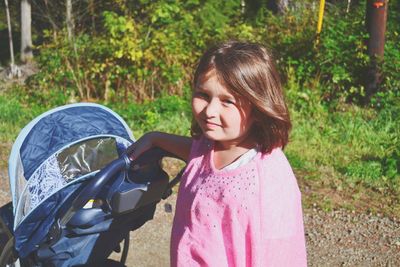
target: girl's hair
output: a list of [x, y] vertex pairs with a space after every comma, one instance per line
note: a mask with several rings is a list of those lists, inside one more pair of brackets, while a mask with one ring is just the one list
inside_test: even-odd
[[[205, 80], [207, 75], [210, 71], [214, 71], [220, 83], [233, 93], [247, 99], [253, 106], [252, 115], [255, 119], [250, 133], [253, 134], [262, 152], [270, 153], [276, 147], [284, 147], [288, 142], [288, 137], [291, 125], [288, 109], [285, 103], [280, 80], [279, 75], [276, 69], [271, 55], [267, 49], [261, 45], [252, 43], [233, 41], [229, 41], [208, 49], [200, 60], [194, 74], [193, 84], [193, 88], [197, 87]], [[193, 119], [191, 130], [192, 136], [196, 137], [201, 134], [201, 130], [198, 124]]]

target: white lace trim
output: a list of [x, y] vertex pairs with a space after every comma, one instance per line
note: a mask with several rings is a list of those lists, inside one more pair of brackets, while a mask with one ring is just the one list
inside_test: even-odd
[[[15, 227], [17, 227], [29, 213], [48, 197], [63, 188], [68, 184], [80, 177], [66, 181], [61, 172], [57, 159], [58, 152], [48, 158], [33, 174], [28, 181], [25, 189], [20, 196], [19, 203], [15, 216]], [[124, 138], [115, 137], [118, 148], [124, 150], [132, 143]]]
[[32, 210], [36, 207], [47, 197], [62, 188], [67, 184], [61, 173], [56, 156], [57, 155], [52, 155], [42, 164], [40, 168], [36, 170], [27, 183], [27, 187], [25, 191], [22, 195], [20, 200], [22, 205], [17, 211], [16, 218], [18, 223]]
[[35, 207], [43, 200], [48, 196], [52, 194], [67, 184], [61, 173], [56, 156], [54, 155], [45, 161], [43, 165], [32, 175], [30, 179], [31, 181], [28, 186], [28, 188], [30, 199], [30, 208]]

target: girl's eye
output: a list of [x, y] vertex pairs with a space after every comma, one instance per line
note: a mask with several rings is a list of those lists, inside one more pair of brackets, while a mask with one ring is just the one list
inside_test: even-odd
[[206, 93], [202, 92], [195, 92], [195, 95], [193, 96], [204, 99], [208, 99], [208, 95]]
[[235, 103], [235, 101], [230, 99], [225, 99], [227, 100], [223, 100], [223, 103], [227, 105], [234, 105]]

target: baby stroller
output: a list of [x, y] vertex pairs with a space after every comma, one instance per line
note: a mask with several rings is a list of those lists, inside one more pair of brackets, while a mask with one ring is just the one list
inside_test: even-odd
[[[132, 163], [125, 153], [126, 148], [135, 140], [132, 133], [121, 117], [108, 108], [97, 104], [79, 103], [60, 107], [46, 112], [29, 123], [20, 133], [13, 145], [9, 161], [9, 173], [12, 201], [0, 208], [0, 266], [124, 266], [128, 251], [129, 241], [129, 233], [153, 218], [157, 202], [171, 194], [171, 188], [178, 182], [179, 176], [170, 182], [167, 174], [160, 166], [160, 160], [165, 156], [173, 156], [160, 149], [151, 149]], [[121, 251], [120, 246], [124, 240], [120, 263], [107, 259], [113, 251]]]

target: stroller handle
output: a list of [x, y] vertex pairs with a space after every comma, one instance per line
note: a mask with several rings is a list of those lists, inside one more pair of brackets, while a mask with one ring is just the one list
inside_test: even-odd
[[115, 160], [110, 163], [104, 168], [98, 172], [95, 176], [83, 189], [73, 201], [71, 204], [71, 206], [60, 220], [60, 226], [62, 227], [66, 225], [77, 211], [83, 207], [92, 197], [97, 195], [101, 190], [104, 185], [113, 177], [119, 172], [124, 169], [129, 169], [131, 162], [127, 155], [124, 155], [119, 158]]
[[[61, 218], [55, 228], [62, 228], [67, 224], [77, 211], [83, 207], [88, 201], [99, 193], [104, 185], [121, 170], [126, 170], [133, 166], [133, 168], [158, 162], [164, 157], [171, 157], [179, 159], [179, 157], [160, 148], [155, 147], [145, 152], [139, 157], [132, 161], [127, 154], [122, 155], [121, 157], [111, 162], [96, 174], [71, 203], [71, 206]], [[180, 177], [175, 177], [168, 187], [168, 192], [179, 181]]]

